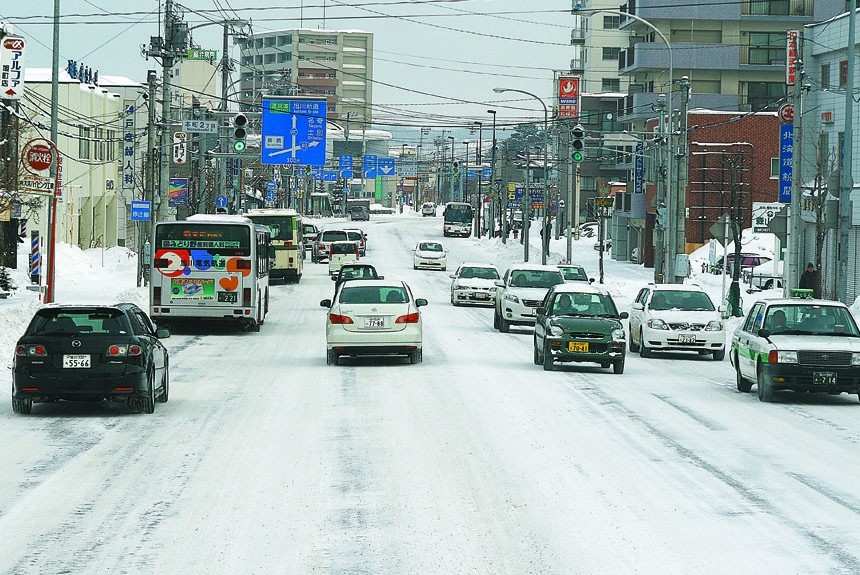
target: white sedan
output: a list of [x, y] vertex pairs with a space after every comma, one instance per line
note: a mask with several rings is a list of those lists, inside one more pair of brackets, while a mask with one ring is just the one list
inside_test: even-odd
[[423, 241], [416, 244], [414, 251], [413, 269], [436, 269], [447, 270], [447, 251], [441, 243], [437, 241]]
[[464, 305], [479, 305], [494, 306], [495, 281], [501, 279], [497, 268], [493, 264], [477, 263], [462, 263], [451, 277], [452, 281], [451, 288], [451, 302], [453, 306]]
[[320, 302], [321, 306], [328, 309], [326, 328], [327, 365], [337, 365], [341, 356], [376, 355], [406, 355], [413, 364], [422, 362], [422, 322], [419, 308], [428, 304], [426, 299], [414, 298], [410, 288], [404, 281], [376, 280], [352, 280], [344, 284], [337, 293], [335, 300], [325, 299]]

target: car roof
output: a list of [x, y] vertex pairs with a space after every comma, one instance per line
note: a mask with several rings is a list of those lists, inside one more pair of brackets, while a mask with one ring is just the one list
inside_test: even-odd
[[359, 243], [353, 240], [338, 240], [331, 243], [334, 244], [356, 244]]
[[459, 265], [460, 268], [465, 267], [477, 267], [492, 268], [498, 270], [497, 266], [491, 263], [479, 262], [464, 262]]
[[584, 266], [577, 264], [558, 264], [554, 267], [560, 268], [558, 269], [565, 268], [573, 268], [584, 269]]
[[350, 288], [366, 286], [399, 287], [407, 287], [406, 283], [400, 280], [374, 279], [356, 279], [348, 281]]
[[508, 269], [512, 271], [515, 270], [546, 271], [551, 271], [560, 272], [557, 266], [553, 265], [532, 264], [528, 263], [522, 263], [513, 265]]
[[550, 288], [556, 293], [584, 293], [608, 295], [605, 290], [599, 288], [584, 282], [578, 283], [570, 283], [558, 284]]
[[55, 302], [42, 304], [39, 309], [64, 309], [87, 308], [121, 308], [133, 306], [140, 307], [130, 302], [119, 302], [111, 304], [92, 302], [89, 303], [85, 302], [67, 303]]
[[777, 305], [781, 306], [800, 305], [809, 305], [826, 306], [847, 308], [848, 306], [844, 303], [840, 301], [819, 299], [803, 298], [767, 298], [759, 300], [769, 306]]
[[697, 291], [704, 292], [705, 290], [697, 284], [649, 284], [648, 287], [655, 291]]

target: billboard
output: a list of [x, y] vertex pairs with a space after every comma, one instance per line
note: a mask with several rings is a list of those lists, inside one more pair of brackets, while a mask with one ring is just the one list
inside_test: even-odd
[[580, 78], [577, 76], [560, 76], [558, 79], [558, 101], [557, 116], [560, 118], [575, 118], [579, 116], [580, 100]]

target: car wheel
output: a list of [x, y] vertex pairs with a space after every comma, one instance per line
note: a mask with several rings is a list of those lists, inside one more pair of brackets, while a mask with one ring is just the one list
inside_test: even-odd
[[26, 415], [31, 413], [33, 403], [31, 398], [18, 398], [12, 397], [12, 404], [13, 412], [17, 414], [22, 414]]
[[145, 394], [138, 397], [137, 401], [138, 403], [138, 413], [153, 414], [155, 410], [155, 400], [154, 369], [150, 368], [148, 372], [147, 381], [147, 390]]
[[722, 349], [713, 351], [713, 356], [714, 360], [719, 361], [720, 361], [724, 360], [725, 356], [725, 348]]
[[533, 363], [536, 365], [540, 365], [542, 361], [542, 359], [538, 350], [538, 347], [537, 340], [535, 337], [533, 344]]
[[552, 354], [545, 348], [543, 351], [543, 360], [542, 362], [544, 371], [553, 371], [554, 367]]
[[624, 359], [619, 359], [621, 360], [616, 360], [612, 365], [614, 374], [623, 374], [624, 370], [624, 366], [625, 362]]
[[455, 299], [454, 294], [452, 291], [450, 300], [452, 305], [456, 307], [458, 304]]
[[504, 318], [500, 316], [499, 317], [499, 331], [502, 333], [508, 333], [510, 330], [510, 323]]
[[643, 334], [640, 330], [640, 347], [639, 351], [642, 358], [648, 358], [652, 357], [652, 352], [650, 348], [648, 348], [643, 336]]
[[757, 387], [758, 397], [760, 401], [769, 403], [774, 401], [774, 390], [772, 385], [767, 382], [760, 365], [759, 364], [757, 371]]
[[736, 373], [736, 384], [738, 392], [746, 393], [750, 391], [752, 386], [752, 383], [748, 381], [742, 376], [739, 365], [737, 355], [736, 355], [734, 360]]
[[765, 283], [764, 288], [765, 290], [769, 290], [773, 288], [773, 280], [767, 280]]
[[157, 395], [156, 400], [159, 403], [167, 403], [169, 399], [169, 365], [166, 361], [163, 374], [160, 393]]
[[409, 356], [411, 364], [415, 364], [423, 362], [423, 354], [421, 349], [410, 352]]
[[338, 357], [334, 351], [335, 350], [327, 350], [326, 359], [326, 364], [329, 365], [338, 365]]
[[493, 328], [497, 330], [500, 328], [500, 320], [499, 322], [500, 317], [497, 311], [494, 308], [493, 324]]
[[636, 343], [633, 337], [632, 332], [631, 334], [629, 348], [631, 352], [639, 352], [640, 350], [640, 344]]

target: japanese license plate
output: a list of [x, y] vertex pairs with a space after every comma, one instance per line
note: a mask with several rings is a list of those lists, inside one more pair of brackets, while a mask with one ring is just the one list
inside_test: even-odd
[[691, 344], [696, 342], [696, 336], [693, 334], [679, 334], [678, 339], [680, 344]]
[[91, 356], [88, 354], [65, 354], [63, 357], [63, 368], [91, 368]]
[[474, 299], [484, 300], [489, 298], [489, 294], [485, 292], [472, 292], [471, 296]]
[[381, 317], [365, 317], [365, 323], [364, 327], [372, 329], [377, 328], [384, 328], [384, 319]]
[[573, 352], [578, 352], [589, 353], [589, 342], [581, 342], [573, 341], [568, 343], [568, 351]]
[[224, 303], [237, 303], [238, 299], [238, 292], [229, 292], [219, 291], [217, 294], [217, 301]]
[[813, 372], [813, 384], [818, 385], [831, 385], [836, 384], [837, 377], [835, 372]]

